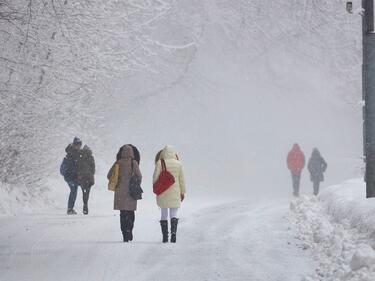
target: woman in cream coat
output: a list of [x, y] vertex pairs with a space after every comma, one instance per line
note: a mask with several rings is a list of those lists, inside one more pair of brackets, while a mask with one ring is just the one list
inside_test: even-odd
[[157, 197], [157, 203], [161, 210], [161, 218], [160, 223], [163, 236], [163, 243], [168, 242], [168, 214], [171, 222], [171, 242], [174, 243], [176, 242], [176, 236], [178, 221], [177, 213], [182, 201], [184, 200], [186, 190], [185, 189], [185, 184], [183, 171], [181, 162], [179, 161], [176, 153], [172, 146], [167, 145], [160, 154], [160, 159], [156, 162], [154, 174], [153, 179], [154, 184], [158, 179], [162, 169], [161, 159], [165, 160], [166, 168], [175, 178], [175, 183], [169, 189], [165, 191]]

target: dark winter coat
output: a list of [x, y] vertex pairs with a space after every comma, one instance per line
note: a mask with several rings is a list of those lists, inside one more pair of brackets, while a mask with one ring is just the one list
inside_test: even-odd
[[321, 156], [319, 151], [316, 149], [314, 149], [308, 163], [308, 169], [310, 173], [310, 177], [312, 182], [320, 182], [324, 181], [324, 172], [325, 172], [327, 168], [327, 164], [323, 157]]
[[[118, 185], [115, 191], [114, 200], [114, 210], [120, 210], [135, 211], [137, 208], [137, 201], [132, 198], [129, 193], [129, 184], [132, 173], [132, 165], [133, 167], [134, 175], [138, 177], [141, 183], [142, 177], [138, 163], [134, 158], [134, 152], [132, 146], [127, 145], [123, 147], [122, 146], [120, 158], [116, 163], [119, 164], [119, 180]], [[114, 166], [113, 165], [108, 174], [108, 179], [111, 177]]]
[[72, 144], [70, 144], [65, 150], [67, 154], [66, 157], [67, 162], [66, 163], [66, 171], [64, 177], [65, 181], [68, 182], [73, 182], [78, 183], [78, 161], [80, 157], [80, 153], [78, 150], [74, 149]]
[[94, 177], [95, 171], [95, 161], [91, 150], [88, 146], [84, 146], [84, 147], [80, 152], [80, 157], [78, 161], [77, 167], [78, 171], [78, 183], [83, 187], [90, 187], [94, 185], [95, 183]]

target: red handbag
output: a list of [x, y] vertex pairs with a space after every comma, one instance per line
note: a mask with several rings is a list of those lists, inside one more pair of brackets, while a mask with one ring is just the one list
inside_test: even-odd
[[161, 162], [162, 170], [157, 181], [154, 183], [153, 187], [153, 191], [156, 195], [160, 195], [161, 194], [171, 187], [175, 182], [175, 178], [174, 177], [171, 173], [167, 171], [165, 162], [162, 158]]

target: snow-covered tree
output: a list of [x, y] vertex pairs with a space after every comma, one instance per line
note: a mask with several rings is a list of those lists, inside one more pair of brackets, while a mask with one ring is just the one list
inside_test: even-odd
[[162, 43], [163, 35], [153, 28], [156, 22], [166, 18], [168, 14], [177, 3], [173, 1], [63, 0], [0, 0], [0, 109], [1, 113], [0, 122], [1, 139], [0, 144], [0, 182], [14, 185], [21, 184], [34, 188], [40, 185], [52, 169], [56, 170], [66, 144], [63, 142], [77, 134], [94, 139], [95, 132], [101, 125], [100, 116], [107, 99], [112, 93], [106, 92], [105, 83], [141, 72], [147, 72], [152, 77], [162, 78], [164, 74], [173, 73], [176, 80], [180, 74], [169, 68], [174, 59], [178, 65], [184, 62], [186, 56], [179, 57], [174, 54], [194, 50], [193, 44], [188, 41], [181, 45], [167, 44]]

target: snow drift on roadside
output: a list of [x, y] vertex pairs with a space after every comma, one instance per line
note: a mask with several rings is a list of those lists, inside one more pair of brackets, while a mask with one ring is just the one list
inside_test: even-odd
[[311, 249], [319, 263], [319, 266], [314, 275], [306, 277], [306, 280], [318, 280], [331, 281], [335, 280], [366, 281], [375, 280], [375, 252], [373, 248], [375, 244], [373, 239], [375, 231], [375, 199], [365, 199], [365, 186], [363, 182], [359, 180], [352, 180], [339, 185], [330, 187], [326, 189], [317, 197], [312, 197], [304, 196], [299, 199], [292, 202], [290, 206], [291, 210], [291, 218], [299, 230], [298, 239], [302, 242], [301, 246], [305, 249]]
[[351, 180], [339, 185], [328, 188], [319, 196], [319, 199], [322, 203], [327, 213], [330, 214], [335, 222], [344, 222], [349, 223], [350, 227], [355, 228], [362, 232], [372, 236], [375, 234], [375, 198], [366, 199], [366, 187], [362, 180]]
[[16, 188], [13, 186], [5, 184], [0, 184], [0, 215], [15, 215], [21, 213], [31, 213], [36, 211], [42, 209], [51, 204], [51, 200], [47, 196], [43, 189], [31, 190], [24, 185]]

